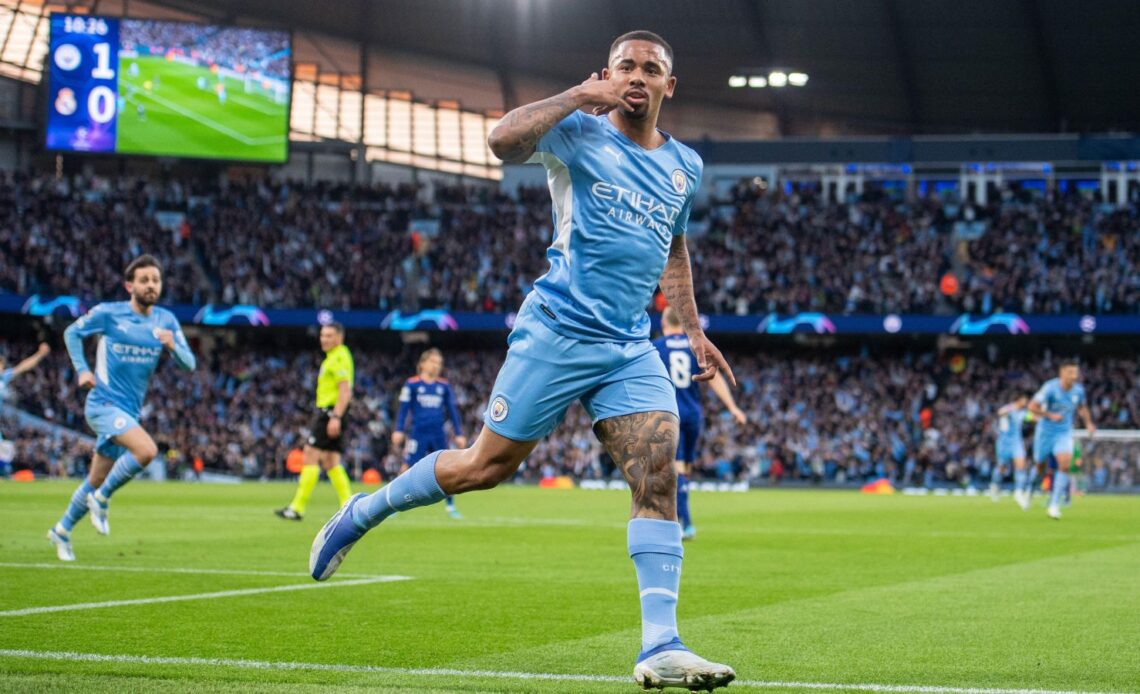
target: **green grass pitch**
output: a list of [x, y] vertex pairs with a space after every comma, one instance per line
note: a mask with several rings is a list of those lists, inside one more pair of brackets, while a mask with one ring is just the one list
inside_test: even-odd
[[[280, 484], [211, 485], [135, 483], [118, 492], [111, 509], [112, 536], [98, 537], [86, 519], [73, 532], [77, 563], [64, 568], [44, 536], [66, 504], [75, 483], [0, 483], [0, 684], [4, 691], [262, 691], [635, 692], [631, 670], [640, 639], [636, 579], [625, 549], [627, 493], [507, 487], [458, 499], [465, 520], [451, 521], [441, 506], [400, 514], [363, 539], [329, 584], [314, 584], [306, 575], [310, 540], [334, 508], [332, 490], [323, 482], [303, 523], [280, 521], [270, 510], [287, 502], [294, 488]], [[959, 692], [967, 689], [1125, 692], [1140, 689], [1140, 523], [1140, 498], [1110, 496], [1079, 498], [1060, 522], [982, 497], [876, 497], [838, 491], [775, 490], [741, 494], [693, 493], [693, 508], [700, 535], [686, 549], [679, 615], [682, 635], [693, 650], [736, 667], [739, 679], [728, 691], [830, 691], [826, 684], [872, 685], [869, 691]], [[78, 604], [126, 600], [134, 604], [76, 609]], [[533, 679], [534, 673], [589, 677]], [[412, 580], [382, 582], [375, 576], [408, 576]]]
[[[217, 79], [208, 69], [186, 65], [156, 57], [122, 58], [119, 68], [119, 94], [125, 102], [117, 123], [117, 152], [131, 154], [174, 155], [245, 160], [285, 161], [287, 153], [288, 104], [279, 104], [265, 94], [244, 94], [242, 81], [226, 77], [227, 99], [222, 105], [213, 89]], [[129, 65], [136, 62], [139, 68], [137, 77], [130, 77]], [[208, 90], [198, 88], [198, 77], [206, 77]], [[137, 109], [142, 105], [146, 115], [140, 116]], [[155, 83], [155, 74], [162, 77]]]

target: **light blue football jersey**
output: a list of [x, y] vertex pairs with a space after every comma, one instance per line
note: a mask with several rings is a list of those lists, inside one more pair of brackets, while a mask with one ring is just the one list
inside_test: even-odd
[[159, 329], [172, 330], [176, 347], [173, 353], [175, 360], [182, 369], [194, 370], [196, 361], [177, 320], [171, 312], [163, 308], [153, 307], [150, 316], [140, 315], [132, 309], [129, 301], [99, 304], [66, 329], [64, 339], [76, 373], [90, 370], [83, 352], [82, 339], [89, 336], [102, 335], [97, 347], [95, 373], [96, 385], [88, 398], [114, 405], [137, 417], [149, 385], [150, 379], [165, 349], [155, 334]]
[[8, 393], [9, 384], [14, 376], [14, 368], [8, 368], [0, 371], [0, 409], [2, 409]]
[[1084, 405], [1086, 401], [1085, 391], [1082, 384], [1076, 383], [1067, 391], [1062, 388], [1057, 377], [1046, 382], [1033, 397], [1033, 401], [1043, 406], [1048, 413], [1060, 413], [1063, 419], [1059, 422], [1053, 422], [1043, 417], [1038, 419], [1037, 426], [1044, 434], [1067, 434], [1072, 431], [1074, 415], [1077, 409]]
[[1005, 445], [1014, 445], [1023, 441], [1022, 436], [1022, 429], [1029, 410], [1025, 408], [1014, 408], [998, 417], [998, 443]]
[[595, 116], [576, 111], [543, 136], [529, 162], [544, 164], [553, 203], [554, 239], [547, 251], [550, 269], [537, 280], [527, 303], [555, 332], [584, 341], [632, 341], [648, 339], [651, 324], [646, 311], [665, 265], [673, 237], [684, 235], [704, 165], [697, 153], [663, 132], [667, 142], [653, 151], [644, 149], [618, 130], [606, 116]]

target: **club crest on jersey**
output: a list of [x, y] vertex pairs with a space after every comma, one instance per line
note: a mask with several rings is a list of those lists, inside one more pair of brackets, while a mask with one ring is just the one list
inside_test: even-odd
[[684, 172], [679, 169], [675, 169], [671, 175], [671, 180], [675, 191], [679, 194], [684, 194], [687, 188], [688, 181], [684, 174]]
[[502, 422], [507, 416], [509, 409], [505, 400], [502, 396], [498, 396], [492, 401], [490, 409], [490, 419], [495, 422]]
[[126, 419], [123, 417], [117, 417], [113, 422], [113, 429], [120, 430], [124, 428], [126, 424]]

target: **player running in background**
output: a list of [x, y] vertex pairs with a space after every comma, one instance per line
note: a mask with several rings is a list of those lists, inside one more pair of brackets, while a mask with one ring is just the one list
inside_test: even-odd
[[[676, 391], [676, 398], [679, 416], [679, 442], [674, 464], [677, 474], [677, 516], [683, 529], [682, 540], [695, 539], [696, 530], [692, 522], [689, 506], [689, 484], [692, 466], [697, 456], [699, 438], [703, 423], [703, 413], [700, 384], [694, 379], [701, 371], [691, 350], [679, 317], [671, 307], [667, 307], [662, 315], [662, 336], [653, 342], [667, 369]], [[739, 425], [745, 424], [747, 419], [744, 413], [739, 409], [724, 377], [718, 372], [710, 382], [711, 389]]]
[[[47, 534], [61, 561], [74, 561], [69, 533], [88, 510], [99, 534], [109, 534], [108, 505], [112, 494], [139, 473], [157, 454], [157, 447], [151, 436], [139, 423], [141, 407], [152, 375], [164, 351], [169, 351], [177, 365], [188, 372], [195, 368], [196, 361], [177, 320], [171, 312], [155, 305], [162, 292], [161, 266], [153, 256], [142, 255], [131, 262], [124, 271], [125, 287], [131, 297], [129, 301], [101, 303], [66, 329], [64, 339], [81, 389], [92, 389], [86, 398], [85, 418], [97, 436], [95, 450], [88, 476], [75, 491], [63, 516]], [[99, 334], [94, 372], [90, 368], [84, 354], [83, 339]]]
[[1025, 510], [1029, 509], [1028, 481], [1029, 477], [1023, 434], [1023, 426], [1028, 413], [1027, 406], [1029, 398], [1023, 395], [1015, 400], [1000, 407], [997, 413], [996, 434], [996, 457], [992, 473], [990, 488], [991, 499], [998, 501], [1003, 471], [1012, 464], [1014, 481], [1013, 498]]
[[323, 468], [342, 505], [351, 497], [350, 481], [341, 463], [344, 446], [344, 422], [352, 397], [354, 378], [354, 363], [350, 350], [344, 343], [344, 327], [337, 322], [322, 326], [319, 335], [320, 346], [326, 355], [319, 370], [316, 392], [316, 412], [312, 421], [310, 437], [303, 450], [304, 458], [295, 496], [288, 506], [274, 511], [282, 519], [301, 521]]
[[[400, 393], [399, 400], [400, 404], [392, 437], [393, 449], [398, 450], [406, 441], [405, 458], [401, 471], [405, 472], [417, 461], [430, 454], [447, 448], [446, 421], [450, 418], [456, 449], [467, 448], [467, 438], [462, 435], [462, 422], [453, 392], [447, 380], [440, 377], [444, 363], [443, 356], [439, 349], [432, 348], [425, 351], [419, 358], [416, 376], [407, 380]], [[454, 497], [449, 495], [444, 498], [447, 511], [451, 517], [457, 519], [462, 518], [454, 504]], [[407, 424], [409, 415], [412, 421], [411, 434], [409, 438]]]
[[[6, 357], [0, 356], [0, 411], [6, 401], [9, 386], [13, 379], [35, 368], [50, 352], [50, 347], [45, 343], [40, 343], [36, 352], [17, 363], [11, 367], [7, 367]], [[2, 432], [0, 432], [0, 438], [2, 438]]]
[[678, 635], [676, 611], [683, 553], [680, 526], [676, 521], [676, 475], [673, 466], [679, 436], [676, 393], [649, 337], [650, 322], [645, 310], [659, 284], [668, 303], [677, 311], [701, 370], [696, 381], [710, 380], [721, 369], [732, 384], [736, 383], [724, 358], [703, 332], [695, 302], [685, 232], [704, 166], [697, 154], [656, 128], [661, 103], [675, 91], [672, 48], [659, 36], [640, 30], [623, 35], [612, 43], [604, 70], [565, 92], [509, 112], [490, 134], [489, 145], [498, 158], [511, 163], [535, 162], [545, 166], [553, 204], [555, 235], [547, 253], [550, 266], [520, 307], [509, 341], [509, 352], [493, 387], [480, 435], [469, 449], [434, 452], [375, 494], [354, 496], [315, 537], [310, 556], [310, 571], [317, 580], [329, 579], [361, 536], [393, 514], [441, 501], [446, 495], [491, 488], [510, 478], [537, 444], [558, 426], [572, 402], [580, 401], [594, 423], [594, 431], [631, 485], [632, 505], [626, 540], [638, 579], [642, 618], [641, 645], [633, 679], [645, 687], [674, 686], [709, 689], [725, 685], [736, 676], [730, 667], [705, 660], [686, 649]]
[[1052, 459], [1056, 466], [1056, 471], [1051, 488], [1051, 498], [1047, 511], [1049, 518], [1061, 519], [1061, 504], [1069, 484], [1069, 470], [1073, 453], [1073, 414], [1079, 414], [1091, 437], [1096, 429], [1087, 406], [1084, 387], [1079, 383], [1080, 369], [1076, 362], [1067, 361], [1061, 364], [1058, 377], [1047, 381], [1033, 397], [1029, 404], [1029, 409], [1038, 419], [1035, 429], [1033, 454], [1035, 462], [1040, 469]]

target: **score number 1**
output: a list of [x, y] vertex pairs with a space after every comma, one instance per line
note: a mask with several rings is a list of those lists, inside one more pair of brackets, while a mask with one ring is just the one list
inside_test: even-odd
[[[110, 87], [102, 84], [91, 89], [88, 98], [88, 111], [92, 120], [100, 124], [108, 123], [115, 117], [116, 96]], [[92, 79], [107, 80], [114, 79], [116, 72], [110, 67], [111, 51], [110, 43], [98, 43], [91, 47], [97, 58], [96, 65], [91, 72]]]

